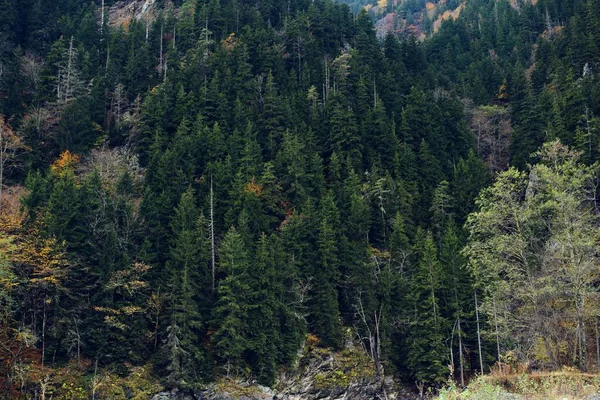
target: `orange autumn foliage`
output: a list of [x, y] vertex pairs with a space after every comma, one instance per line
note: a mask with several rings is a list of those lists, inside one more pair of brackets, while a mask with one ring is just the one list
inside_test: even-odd
[[52, 172], [55, 176], [60, 176], [67, 172], [71, 172], [74, 170], [80, 159], [78, 155], [72, 153], [68, 150], [64, 150], [60, 155], [52, 164], [50, 167]]
[[254, 179], [253, 179], [246, 185], [245, 189], [246, 193], [251, 193], [258, 197], [260, 197], [262, 193], [263, 189], [262, 185], [256, 183]]
[[227, 38], [222, 40], [222, 45], [226, 50], [231, 51], [232, 51], [236, 44], [237, 44], [238, 40], [235, 36], [235, 33], [231, 33]]

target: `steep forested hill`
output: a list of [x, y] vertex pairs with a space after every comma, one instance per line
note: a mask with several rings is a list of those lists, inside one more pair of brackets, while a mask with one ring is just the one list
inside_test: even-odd
[[[385, 375], [434, 387], [445, 382], [451, 370], [457, 380], [491, 368], [497, 362], [528, 362], [540, 368], [596, 366], [597, 286], [596, 185], [599, 150], [600, 87], [598, 83], [600, 0], [518, 2], [468, 0], [456, 19], [443, 22], [434, 35], [422, 41], [406, 33], [377, 38], [371, 16], [330, 0], [207, 0], [163, 1], [136, 2], [61, 0], [52, 2], [7, 0], [0, 5], [0, 388], [5, 397], [120, 398], [122, 388], [148, 394], [157, 382], [167, 388], [193, 389], [224, 375], [271, 385], [294, 362], [304, 344], [341, 351], [351, 343], [366, 350], [377, 380]], [[549, 283], [559, 265], [577, 265], [569, 281], [578, 295]], [[583, 232], [584, 247], [573, 248], [573, 232]], [[497, 209], [509, 194], [512, 209]], [[514, 210], [525, 210], [526, 220], [515, 219]], [[535, 277], [535, 285], [517, 286], [528, 277]], [[498, 182], [475, 202], [481, 189]], [[542, 143], [561, 140], [536, 153]], [[518, 317], [535, 314], [535, 324]]]

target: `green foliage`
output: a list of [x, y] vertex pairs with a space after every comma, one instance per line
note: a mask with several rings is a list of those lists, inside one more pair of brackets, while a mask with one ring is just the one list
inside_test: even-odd
[[441, 267], [437, 258], [437, 253], [432, 235], [421, 231], [417, 233], [418, 241], [415, 249], [419, 254], [419, 260], [414, 272], [407, 299], [412, 308], [413, 314], [412, 326], [409, 332], [408, 345], [406, 360], [407, 367], [416, 380], [428, 384], [438, 384], [442, 382], [447, 374], [446, 359], [446, 353], [443, 341], [443, 327], [445, 323], [440, 307], [440, 295], [441, 287], [444, 277]]
[[248, 328], [249, 319], [248, 319], [250, 288], [248, 283], [250, 263], [248, 252], [241, 235], [232, 227], [226, 235], [220, 248], [219, 263], [220, 270], [225, 274], [218, 287], [219, 298], [214, 310], [215, 324], [216, 328], [214, 337], [217, 354], [226, 361], [228, 376], [231, 368], [235, 371], [242, 367], [243, 357], [243, 352], [249, 347]]
[[[467, 222], [470, 238], [464, 253], [469, 258], [469, 265], [477, 283], [487, 294], [488, 312], [496, 312], [490, 307], [492, 300], [499, 308], [503, 338], [517, 341], [526, 355], [532, 351], [532, 336], [544, 340], [549, 365], [573, 363], [585, 368], [585, 346], [580, 332], [587, 314], [582, 305], [592, 292], [597, 268], [595, 255], [599, 231], [595, 209], [588, 200], [590, 192], [594, 191], [597, 165], [589, 167], [579, 163], [578, 155], [559, 142], [546, 143], [537, 155], [541, 161], [532, 167], [529, 173], [511, 169], [501, 174], [493, 186], [483, 191], [478, 200], [480, 211], [471, 214]], [[576, 350], [571, 360], [565, 359], [558, 350], [560, 343], [550, 339], [557, 331], [577, 331], [567, 345]], [[528, 321], [530, 329], [525, 333], [515, 329], [515, 320]], [[558, 324], [548, 324], [548, 316], [557, 313], [562, 315]], [[503, 312], [509, 308], [513, 311], [509, 314]], [[556, 309], [555, 303], [564, 304]]]
[[[61, 274], [51, 285], [36, 273], [42, 262], [0, 259], [0, 304], [3, 309], [3, 348], [12, 349], [13, 334], [25, 326], [40, 339], [29, 350], [42, 352], [46, 369], [70, 361], [97, 360], [99, 370], [122, 369], [125, 362], [151, 365], [169, 388], [192, 389], [225, 373], [272, 385], [281, 369], [292, 366], [307, 332], [319, 338], [321, 346], [344, 348], [344, 333], [350, 328], [367, 350], [377, 375], [392, 374], [432, 386], [442, 384], [451, 354], [456, 379], [459, 339], [467, 356], [478, 353], [472, 289], [485, 296], [481, 317], [484, 364], [492, 365], [499, 347], [530, 356], [538, 366], [572, 365], [591, 369], [597, 313], [592, 300], [597, 292], [595, 183], [600, 94], [597, 76], [600, 7], [597, 0], [514, 2], [468, 1], [460, 6], [460, 15], [438, 24], [440, 13], [459, 7], [457, 0], [436, 4], [429, 16], [420, 1], [391, 2], [353, 16], [348, 7], [329, 0], [276, 2], [196, 1], [153, 2], [148, 19], [119, 15], [117, 2], [11, 0], [0, 4], [0, 113], [25, 145], [0, 154], [3, 186], [0, 211], [20, 220], [19, 201], [23, 207], [22, 228], [8, 227], [2, 247], [51, 252]], [[383, 38], [370, 17], [381, 17], [394, 10], [394, 31]], [[558, 145], [535, 153], [544, 142], [556, 139], [582, 152], [580, 163]], [[345, 385], [355, 377], [344, 369], [341, 376], [323, 377], [323, 384]], [[114, 18], [100, 26], [100, 3]], [[466, 220], [471, 240], [463, 254], [465, 234], [461, 228]], [[75, 381], [72, 397], [89, 395]], [[4, 168], [6, 159], [25, 160], [24, 164]], [[125, 394], [120, 382], [108, 398]]]

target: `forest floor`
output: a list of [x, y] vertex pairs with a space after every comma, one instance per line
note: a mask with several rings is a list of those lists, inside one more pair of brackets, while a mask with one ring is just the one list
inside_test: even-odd
[[502, 374], [496, 373], [479, 377], [474, 380], [463, 390], [459, 389], [455, 384], [451, 384], [440, 392], [438, 399], [443, 400], [465, 399], [488, 400], [496, 399], [507, 400], [540, 400], [544, 399], [571, 400], [600, 400], [600, 374], [583, 373], [569, 369], [552, 372], [535, 372]]

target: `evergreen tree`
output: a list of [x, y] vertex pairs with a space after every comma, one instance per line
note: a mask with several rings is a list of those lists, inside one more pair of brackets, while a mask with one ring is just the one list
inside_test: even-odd
[[[181, 197], [178, 205], [175, 209], [171, 225], [173, 238], [170, 253], [165, 272], [165, 280], [168, 292], [168, 306], [167, 311], [168, 339], [167, 347], [169, 352], [175, 351], [175, 347], [180, 352], [167, 357], [178, 357], [178, 360], [168, 359], [171, 363], [176, 361], [180, 368], [176, 375], [169, 376], [168, 380], [177, 384], [189, 383], [197, 380], [201, 373], [203, 357], [200, 341], [203, 326], [206, 322], [207, 315], [201, 315], [201, 305], [205, 307], [208, 299], [203, 294], [209, 291], [208, 270], [208, 244], [205, 232], [206, 221], [200, 214], [195, 203], [193, 190], [189, 188]], [[176, 340], [178, 344], [168, 343], [172, 340]], [[203, 304], [198, 304], [203, 300]]]
[[445, 324], [445, 319], [440, 310], [440, 291], [443, 278], [442, 270], [438, 260], [436, 247], [431, 233], [421, 232], [417, 233], [418, 241], [416, 245], [416, 249], [419, 255], [419, 259], [410, 282], [410, 287], [408, 295], [408, 299], [413, 309], [412, 323], [407, 340], [408, 345], [406, 360], [406, 364], [411, 374], [417, 381], [429, 384], [439, 384], [443, 382], [447, 373], [446, 361], [447, 355], [444, 343], [443, 328]]
[[214, 310], [214, 325], [215, 329], [214, 338], [215, 346], [218, 356], [225, 361], [225, 366], [228, 377], [232, 372], [239, 372], [244, 363], [244, 352], [251, 347], [249, 335], [249, 324], [248, 313], [250, 309], [250, 294], [249, 277], [250, 261], [248, 251], [242, 237], [235, 228], [231, 228], [226, 234], [220, 247], [219, 256], [219, 269], [224, 276], [218, 286], [218, 298]]

